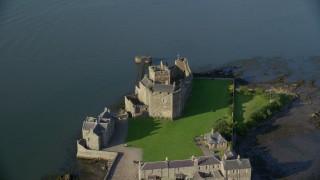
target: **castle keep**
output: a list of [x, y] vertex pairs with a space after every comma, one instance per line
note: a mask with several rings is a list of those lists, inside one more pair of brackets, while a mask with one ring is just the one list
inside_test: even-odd
[[136, 117], [142, 115], [148, 115], [151, 117], [156, 117], [168, 119], [172, 120], [178, 118], [181, 114], [191, 90], [193, 77], [188, 62], [187, 58], [180, 58], [175, 61], [175, 65], [170, 67], [169, 67], [167, 63], [162, 60], [159, 65], [155, 66], [149, 66], [149, 75], [145, 74], [145, 75], [138, 83], [135, 88], [135, 94], [125, 96], [125, 109], [132, 117]]

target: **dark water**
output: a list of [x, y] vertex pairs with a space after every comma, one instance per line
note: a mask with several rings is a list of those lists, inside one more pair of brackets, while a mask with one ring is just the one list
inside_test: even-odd
[[44, 175], [58, 173], [74, 160], [75, 141], [80, 135], [80, 128], [85, 117], [89, 115], [97, 115], [103, 108], [116, 102], [125, 94], [133, 90], [135, 75], [133, 57], [138, 54], [149, 54], [158, 58], [174, 59], [177, 54], [188, 57], [193, 68], [199, 68], [210, 65], [219, 65], [232, 60], [257, 56], [269, 57], [280, 56], [292, 59], [302, 60], [307, 57], [320, 54], [320, 3], [316, 0], [270, 0], [266, 1], [246, 0], [123, 0], [0, 0], [0, 100], [1, 140], [0, 157], [1, 175], [9, 179], [38, 179]]

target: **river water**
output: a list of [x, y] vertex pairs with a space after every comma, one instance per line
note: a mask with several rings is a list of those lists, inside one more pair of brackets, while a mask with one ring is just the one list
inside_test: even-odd
[[266, 1], [246, 0], [91, 0], [0, 0], [0, 110], [1, 118], [0, 179], [35, 179], [62, 171], [74, 161], [76, 141], [80, 136], [80, 129], [86, 116], [95, 116], [106, 106], [114, 104], [125, 94], [132, 91], [135, 79], [134, 56], [138, 54], [148, 54], [158, 59], [162, 58], [173, 60], [178, 54], [188, 58], [193, 69], [220, 65], [233, 60], [254, 57], [272, 57], [279, 56], [300, 61], [308, 57], [320, 54], [320, 4], [318, 0], [270, 0]]

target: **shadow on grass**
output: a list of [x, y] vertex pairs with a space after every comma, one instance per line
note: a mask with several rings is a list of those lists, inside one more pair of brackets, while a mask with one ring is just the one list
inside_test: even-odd
[[243, 105], [244, 104], [253, 100], [254, 97], [249, 95], [245, 96], [243, 95], [239, 95], [237, 92], [235, 95], [235, 101], [234, 108], [235, 106], [234, 113], [234, 117], [236, 122], [243, 122], [244, 120], [244, 115], [245, 111]]
[[199, 79], [195, 78], [193, 82], [192, 92], [185, 106], [184, 110], [182, 114], [182, 118], [188, 117], [205, 113], [210, 112], [214, 112], [221, 109], [227, 108], [229, 105], [229, 100], [231, 97], [228, 91], [228, 86], [233, 83], [231, 82], [233, 81], [223, 80], [203, 79]]
[[128, 125], [129, 129], [128, 131], [128, 135], [126, 138], [125, 143], [129, 143], [133, 141], [141, 139], [153, 134], [154, 134], [157, 129], [161, 128], [160, 125], [162, 124], [161, 121], [157, 120], [155, 120], [152, 118], [144, 117], [140, 117], [142, 118], [134, 118], [128, 119]]

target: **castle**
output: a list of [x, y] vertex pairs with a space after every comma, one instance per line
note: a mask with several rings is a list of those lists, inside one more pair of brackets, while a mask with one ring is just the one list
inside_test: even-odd
[[135, 94], [125, 96], [125, 109], [132, 117], [136, 117], [142, 115], [149, 115], [147, 116], [174, 120], [181, 116], [182, 111], [186, 103], [188, 97], [191, 91], [192, 85], [193, 76], [187, 60], [186, 58], [180, 58], [175, 61], [175, 66], [169, 67], [167, 63], [162, 60], [159, 65], [155, 66], [149, 66], [149, 75], [145, 74], [135, 87]]

